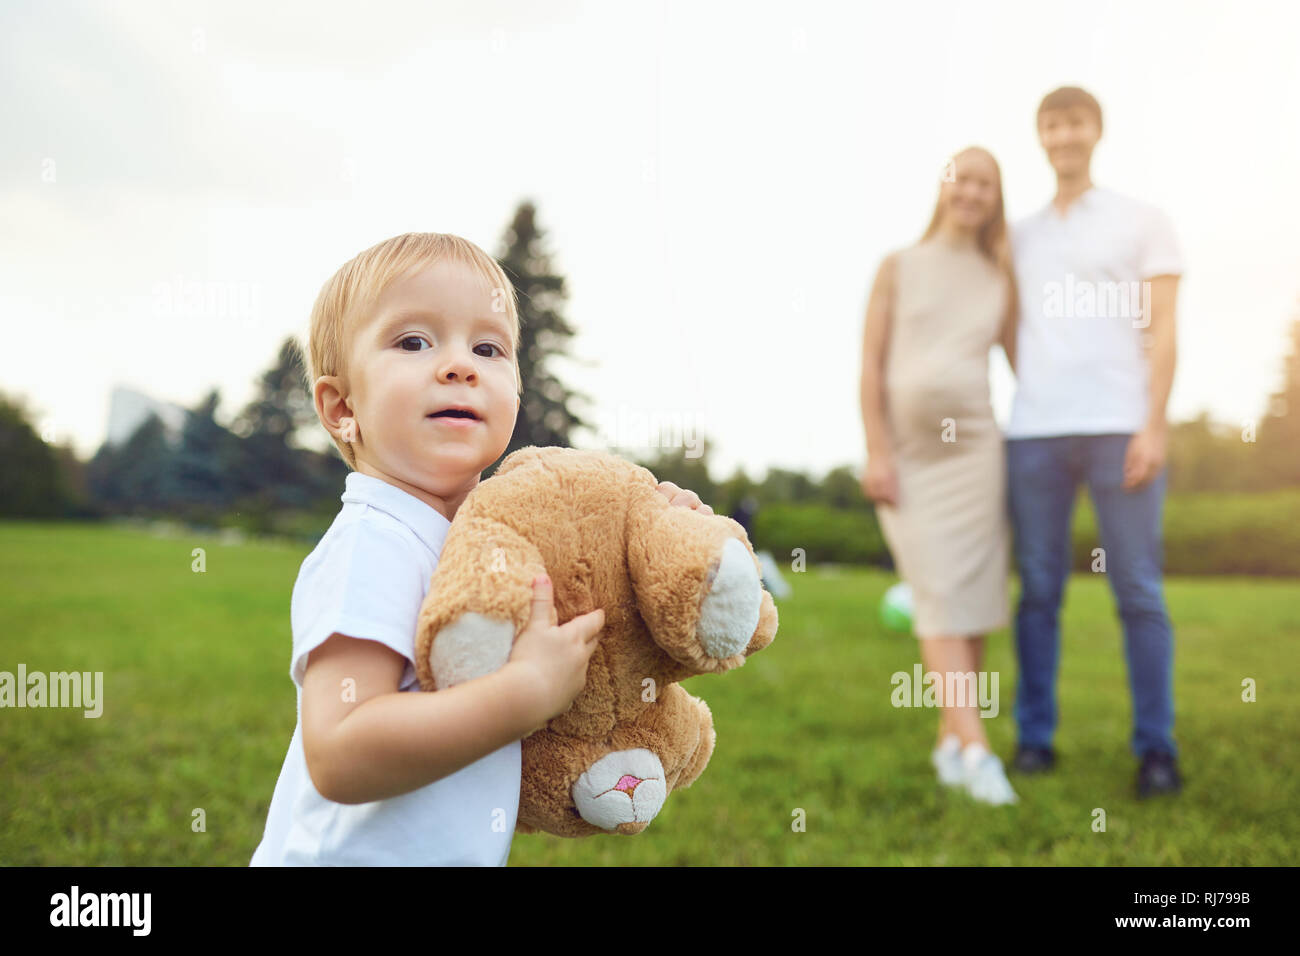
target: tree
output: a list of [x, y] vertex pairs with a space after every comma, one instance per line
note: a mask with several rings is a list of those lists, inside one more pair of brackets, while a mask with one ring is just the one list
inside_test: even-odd
[[716, 513], [732, 515], [743, 500], [757, 498], [757, 484], [746, 474], [743, 467], [737, 466], [731, 477], [719, 484], [715, 490], [716, 500], [710, 501], [706, 499], [706, 503], [713, 507]]
[[669, 481], [684, 489], [695, 492], [703, 502], [718, 511], [718, 490], [710, 475], [707, 462], [707, 453], [710, 442], [704, 441], [698, 457], [687, 457], [680, 448], [658, 448], [650, 458], [632, 459], [653, 473], [658, 481]]
[[[588, 425], [568, 408], [573, 399], [586, 400], [586, 396], [572, 390], [562, 383], [548, 362], [551, 357], [564, 354], [564, 348], [575, 331], [561, 315], [567, 295], [564, 278], [554, 272], [542, 230], [536, 224], [536, 209], [531, 201], [523, 201], [518, 207], [502, 244], [503, 251], [498, 260], [515, 287], [519, 301], [520, 339], [518, 358], [523, 388], [520, 408], [514, 432], [502, 458], [518, 448], [530, 445], [571, 447], [570, 431]], [[487, 472], [494, 472], [501, 458]]]
[[214, 389], [196, 408], [187, 412], [180, 445], [174, 457], [175, 505], [197, 520], [211, 522], [229, 507], [234, 497], [235, 488], [232, 479], [239, 460], [239, 438], [216, 421], [216, 410], [220, 402], [219, 392]]
[[1266, 413], [1260, 423], [1257, 436], [1259, 456], [1264, 469], [1273, 483], [1288, 486], [1300, 485], [1300, 316], [1296, 317], [1289, 328], [1290, 350], [1283, 363], [1283, 385], [1270, 398]]
[[291, 335], [282, 342], [271, 368], [262, 374], [255, 396], [236, 417], [231, 429], [241, 438], [240, 453], [228, 476], [234, 498], [242, 508], [258, 512], [260, 521], [269, 527], [270, 516], [275, 510], [307, 507], [317, 496], [321, 479], [310, 472], [306, 462], [312, 457], [303, 454], [293, 441], [300, 429], [316, 421], [313, 399], [307, 380], [306, 365], [296, 340]]
[[860, 480], [850, 465], [841, 465], [829, 471], [820, 485], [820, 500], [830, 507], [839, 509], [868, 511], [872, 510], [872, 506], [863, 493]]
[[317, 420], [304, 358], [295, 337], [289, 336], [282, 342], [272, 367], [262, 374], [256, 395], [240, 413], [232, 424], [232, 430], [243, 438], [257, 433], [275, 437], [287, 446], [292, 445], [300, 429], [315, 424]]
[[71, 496], [71, 502], [67, 513], [69, 517], [81, 519], [93, 519], [103, 516], [90, 500], [86, 471], [86, 463], [81, 460], [72, 446], [65, 444], [55, 444], [51, 449], [59, 463], [64, 483]]
[[0, 514], [8, 516], [37, 517], [55, 517], [64, 515], [72, 503], [72, 498], [55, 452], [36, 432], [30, 422], [30, 413], [20, 399], [11, 399], [0, 394], [0, 462]]
[[817, 499], [817, 487], [809, 477], [803, 473], [779, 468], [770, 468], [761, 483], [759, 499], [765, 503], [805, 503]]
[[105, 441], [87, 467], [87, 478], [92, 497], [108, 511], [129, 514], [160, 514], [167, 510], [174, 490], [173, 473], [174, 453], [163, 423], [156, 414], [151, 413], [119, 448]]

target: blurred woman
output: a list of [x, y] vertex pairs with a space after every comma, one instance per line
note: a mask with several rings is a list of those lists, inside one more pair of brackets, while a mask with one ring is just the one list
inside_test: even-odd
[[881, 528], [901, 577], [912, 587], [914, 627], [926, 671], [941, 675], [939, 742], [931, 757], [942, 783], [963, 787], [976, 799], [997, 805], [1017, 801], [999, 758], [990, 751], [975, 693], [945, 700], [952, 676], [981, 671], [985, 634], [1008, 626], [1009, 523], [1006, 515], [1004, 441], [993, 416], [988, 389], [989, 347], [1001, 343], [1014, 370], [1016, 303], [999, 167], [987, 150], [971, 146], [948, 162], [931, 222], [920, 240], [886, 256], [878, 269], [866, 312], [860, 399], [868, 453], [861, 487], [875, 503]]

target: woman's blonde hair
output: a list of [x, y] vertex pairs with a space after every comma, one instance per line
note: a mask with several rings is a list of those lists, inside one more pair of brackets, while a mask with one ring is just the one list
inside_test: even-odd
[[[1005, 215], [1004, 198], [1000, 168], [996, 160], [988, 150], [977, 146], [970, 146], [952, 155], [944, 170], [952, 170], [954, 178], [957, 164], [961, 157], [973, 153], [980, 153], [987, 157], [992, 164], [997, 178], [998, 195], [995, 207], [989, 218], [980, 228], [977, 235], [977, 245], [980, 251], [987, 259], [1013, 279], [1012, 259]], [[931, 219], [920, 241], [924, 242], [937, 232], [943, 217], [943, 185], [941, 181], [939, 193]]]
[[[374, 305], [392, 282], [439, 261], [456, 261], [473, 269], [493, 293], [493, 309], [505, 309], [510, 321], [517, 390], [522, 394], [522, 383], [518, 360], [520, 329], [516, 291], [500, 264], [474, 243], [455, 235], [440, 233], [408, 233], [388, 239], [365, 250], [343, 265], [322, 287], [311, 312], [307, 356], [308, 388], [312, 389], [319, 378], [326, 375], [347, 376], [347, 345]], [[350, 445], [335, 438], [335, 443], [349, 468], [356, 469], [355, 458]]]

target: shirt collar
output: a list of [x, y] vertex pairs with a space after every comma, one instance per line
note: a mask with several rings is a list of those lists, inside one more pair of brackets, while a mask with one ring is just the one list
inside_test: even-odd
[[345, 489], [340, 501], [368, 504], [390, 515], [409, 528], [435, 555], [439, 555], [451, 523], [448, 519], [427, 503], [405, 491], [378, 478], [352, 470], [345, 479]]
[[1043, 216], [1059, 221], [1072, 215], [1077, 208], [1092, 208], [1099, 197], [1100, 188], [1094, 184], [1078, 196], [1068, 209], [1065, 218], [1057, 211], [1053, 201], [1049, 200], [1041, 211]]

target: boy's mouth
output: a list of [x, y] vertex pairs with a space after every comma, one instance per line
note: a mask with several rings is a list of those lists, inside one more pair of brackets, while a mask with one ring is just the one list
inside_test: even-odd
[[435, 422], [445, 429], [449, 428], [455, 430], [467, 430], [482, 422], [477, 413], [467, 406], [452, 406], [427, 415], [425, 419]]
[[426, 418], [450, 419], [480, 420], [479, 416], [473, 409], [466, 406], [452, 406], [430, 414]]

